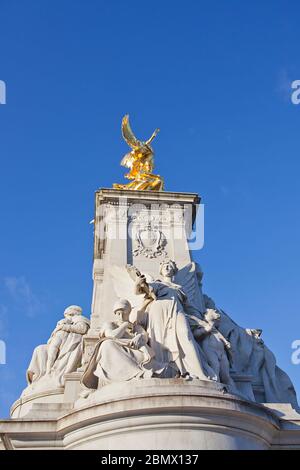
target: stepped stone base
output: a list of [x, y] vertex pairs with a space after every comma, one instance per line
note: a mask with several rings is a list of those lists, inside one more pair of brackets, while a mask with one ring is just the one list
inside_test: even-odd
[[132, 449], [154, 450], [173, 449], [191, 450], [218, 449], [255, 449], [292, 448], [300, 449], [300, 415], [288, 405], [282, 404], [261, 405], [227, 393], [222, 384], [197, 380], [187, 381], [183, 379], [148, 379], [119, 384], [108, 385], [93, 393], [87, 398], [79, 398], [73, 403], [33, 403], [26, 417], [3, 420], [0, 424], [0, 432], [15, 449], [92, 449], [99, 450]]

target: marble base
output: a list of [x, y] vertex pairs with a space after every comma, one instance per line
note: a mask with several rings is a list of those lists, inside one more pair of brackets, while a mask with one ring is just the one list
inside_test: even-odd
[[18, 399], [12, 406], [10, 412], [12, 419], [18, 419], [30, 416], [37, 418], [42, 415], [36, 415], [36, 405], [42, 406], [57, 405], [63, 403], [64, 393], [63, 387], [58, 389], [52, 390], [36, 393], [29, 394], [25, 396]]
[[93, 393], [86, 399], [80, 398], [72, 405], [68, 403], [34, 403], [30, 414], [24, 417], [0, 422], [0, 433], [7, 438], [16, 449], [88, 449], [107, 450], [124, 449], [162, 450], [247, 449], [300, 448], [300, 415], [291, 409], [290, 405], [281, 404], [278, 410], [276, 404], [266, 406], [252, 402], [226, 392], [222, 384], [198, 380], [186, 381], [182, 379], [148, 379], [119, 384], [108, 385]]

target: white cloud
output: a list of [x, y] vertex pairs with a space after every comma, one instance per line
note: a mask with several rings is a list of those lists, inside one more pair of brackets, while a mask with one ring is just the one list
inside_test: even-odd
[[0, 303], [0, 339], [6, 332], [6, 326], [8, 309], [5, 305], [1, 305]]
[[22, 277], [8, 277], [4, 278], [4, 283], [7, 290], [12, 298], [18, 306], [22, 307], [24, 314], [29, 317], [33, 317], [37, 314], [43, 311], [44, 307], [42, 303], [35, 293], [34, 294], [30, 286], [25, 277], [21, 276]]

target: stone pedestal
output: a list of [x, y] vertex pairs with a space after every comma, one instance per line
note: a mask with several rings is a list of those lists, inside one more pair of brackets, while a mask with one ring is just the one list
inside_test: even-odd
[[251, 402], [225, 392], [222, 384], [197, 380], [187, 381], [180, 379], [149, 379], [105, 386], [86, 399], [77, 399], [75, 404], [35, 404], [32, 411], [28, 416], [0, 421], [0, 432], [3, 448], [28, 449], [121, 450], [213, 450], [258, 450], [300, 448], [300, 416], [288, 405], [270, 404], [266, 406]]
[[92, 353], [98, 338], [99, 329], [102, 323], [113, 318], [112, 307], [118, 296], [110, 273], [110, 266], [117, 266], [123, 267], [129, 264], [133, 264], [143, 272], [146, 272], [156, 278], [158, 274], [160, 262], [166, 257], [175, 260], [179, 269], [191, 262], [188, 239], [194, 224], [200, 199], [196, 193], [181, 193], [154, 191], [144, 191], [101, 189], [95, 193], [94, 244], [93, 285], [93, 293], [91, 313], [91, 328], [84, 340], [84, 361], [87, 362]]
[[191, 231], [200, 199], [197, 194], [148, 191], [124, 191], [108, 189], [102, 189], [96, 192], [95, 204], [94, 235], [94, 254], [93, 277], [94, 282], [90, 337], [96, 333], [103, 321], [112, 318], [112, 307], [117, 297], [110, 274], [109, 267], [113, 265], [122, 267], [128, 264], [133, 264], [142, 271], [157, 277], [160, 263], [165, 257], [175, 260], [178, 268], [187, 265], [191, 260], [187, 239]]
[[255, 397], [253, 391], [252, 383], [253, 377], [252, 375], [240, 374], [235, 373], [231, 372], [231, 376], [233, 379], [237, 388], [240, 392], [242, 396], [243, 396], [247, 399], [253, 401], [255, 401]]
[[64, 400], [64, 388], [58, 388], [60, 389], [42, 391], [38, 393], [33, 393], [26, 396], [20, 398], [12, 405], [11, 410], [11, 418], [16, 419], [22, 418], [26, 416], [31, 416], [37, 418], [41, 416], [35, 411], [46, 404], [46, 408], [49, 405], [52, 405], [52, 411], [57, 404], [58, 413], [56, 413], [56, 417], [60, 412], [60, 407]]

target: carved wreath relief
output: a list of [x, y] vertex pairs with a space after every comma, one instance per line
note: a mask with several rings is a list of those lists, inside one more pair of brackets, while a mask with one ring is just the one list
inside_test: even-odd
[[135, 245], [136, 247], [133, 251], [133, 255], [136, 256], [142, 255], [147, 258], [151, 258], [164, 257], [167, 255], [165, 248], [167, 241], [165, 235], [156, 227], [149, 225], [137, 229], [135, 236]]

